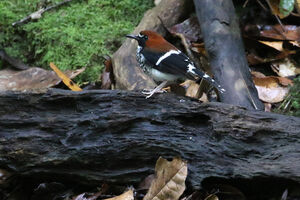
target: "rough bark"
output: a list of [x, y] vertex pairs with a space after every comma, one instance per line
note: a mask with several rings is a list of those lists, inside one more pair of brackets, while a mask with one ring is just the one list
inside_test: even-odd
[[[142, 71], [138, 66], [136, 59], [136, 53], [137, 43], [133, 40], [127, 39], [114, 55], [112, 60], [114, 69], [114, 74], [116, 81], [116, 88], [120, 89], [133, 90], [149, 89], [153, 89], [156, 85], [152, 79], [145, 75]], [[175, 24], [177, 22], [187, 13], [192, 4], [192, 0], [164, 0], [152, 9], [146, 12], [143, 18], [139, 24], [133, 32], [133, 34], [137, 34], [143, 30], [152, 30], [164, 35], [166, 31], [161, 22], [159, 18], [160, 17], [165, 25], [168, 27]]]
[[189, 174], [188, 179], [193, 186], [199, 186], [204, 178], [211, 177], [233, 178], [274, 177], [289, 179], [300, 183], [300, 145], [300, 118], [292, 117], [257, 111], [248, 111], [243, 108], [225, 104], [213, 103], [201, 104], [197, 101], [169, 94], [162, 94], [146, 100], [140, 93], [121, 91], [91, 91], [75, 92], [60, 90], [51, 90], [45, 94], [22, 94], [10, 93], [0, 94], [0, 168], [7, 169], [13, 173], [29, 180], [45, 181], [49, 180], [61, 182], [67, 181], [92, 185], [98, 185], [104, 182], [113, 182], [122, 185], [136, 184], [143, 177], [153, 171], [155, 162], [159, 156], [169, 158], [175, 156], [180, 156], [188, 161]]
[[216, 80], [226, 89], [226, 93], [219, 95], [222, 102], [245, 107], [249, 109], [254, 109], [263, 110], [264, 106], [258, 97], [257, 91], [253, 83], [249, 69], [242, 41], [238, 22], [233, 4], [231, 0], [194, 0], [197, 16], [199, 21], [205, 44], [205, 47], [209, 55], [212, 71]]

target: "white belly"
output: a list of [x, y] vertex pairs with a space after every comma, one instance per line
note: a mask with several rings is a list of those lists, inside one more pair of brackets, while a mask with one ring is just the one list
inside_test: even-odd
[[179, 79], [180, 77], [178, 76], [166, 73], [163, 73], [153, 68], [148, 68], [149, 72], [149, 74], [154, 80], [158, 82], [165, 81], [175, 81]]

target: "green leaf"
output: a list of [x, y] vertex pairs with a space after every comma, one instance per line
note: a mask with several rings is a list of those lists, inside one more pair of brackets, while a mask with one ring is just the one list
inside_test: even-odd
[[294, 7], [294, 0], [280, 0], [279, 11], [283, 19], [283, 17], [286, 17], [293, 11]]

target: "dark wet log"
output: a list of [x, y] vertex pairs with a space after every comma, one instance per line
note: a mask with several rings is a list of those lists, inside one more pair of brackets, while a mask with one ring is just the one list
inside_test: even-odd
[[300, 118], [256, 111], [252, 111], [226, 104], [214, 103], [201, 104], [197, 101], [169, 94], [162, 94], [148, 100], [141, 93], [121, 91], [92, 91], [74, 92], [62, 90], [51, 90], [45, 94], [24, 94], [6, 93], [0, 95], [0, 168], [8, 170], [17, 175], [19, 181], [26, 177], [31, 181], [43, 182], [50, 181], [80, 183], [99, 186], [103, 182], [117, 183], [124, 186], [138, 183], [140, 179], [153, 171], [155, 163], [159, 156], [167, 157], [180, 156], [189, 162], [189, 173], [188, 178], [193, 186], [199, 186], [204, 178], [211, 177], [233, 178], [274, 177], [289, 179], [300, 183], [300, 153], [299, 149], [300, 139]]
[[[153, 80], [146, 76], [138, 66], [136, 59], [136, 53], [137, 43], [133, 40], [127, 39], [123, 44], [113, 56], [112, 60], [113, 62], [114, 74], [116, 82], [116, 88], [120, 89], [133, 90], [149, 89], [153, 89], [156, 85]], [[152, 9], [146, 12], [143, 18], [139, 24], [133, 32], [133, 34], [137, 34], [143, 30], [153, 30], [158, 32], [163, 35], [167, 32], [159, 18], [161, 18], [165, 26], [169, 27], [175, 24], [183, 18], [187, 13], [187, 12], [192, 5], [192, 0], [164, 0]]]
[[249, 109], [254, 109], [263, 110], [265, 105], [259, 100], [257, 91], [253, 83], [246, 58], [238, 22], [233, 4], [231, 0], [194, 0], [197, 15], [203, 37], [205, 43], [205, 47], [209, 55], [212, 71], [216, 80], [226, 89], [226, 93], [219, 95], [222, 102], [245, 107]]

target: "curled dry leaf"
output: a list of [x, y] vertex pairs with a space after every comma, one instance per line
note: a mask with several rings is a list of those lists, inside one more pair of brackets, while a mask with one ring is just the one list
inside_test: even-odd
[[185, 181], [187, 174], [187, 163], [179, 158], [175, 158], [171, 161], [167, 161], [167, 160], [160, 157], [156, 163], [155, 169], [156, 177], [152, 183], [148, 192], [143, 200], [177, 200], [182, 194], [185, 189]]
[[129, 190], [118, 196], [112, 198], [104, 199], [105, 200], [134, 200], [133, 189], [129, 189]]
[[76, 84], [66, 75], [55, 66], [54, 63], [50, 63], [50, 66], [53, 70], [61, 79], [65, 85], [73, 91], [82, 91], [82, 89]]
[[281, 102], [288, 93], [289, 90], [288, 85], [292, 85], [292, 81], [288, 79], [283, 77], [268, 76], [266, 77], [257, 78], [259, 77], [253, 77], [253, 80], [255, 85], [258, 92], [259, 98], [263, 101], [269, 103], [276, 103]]
[[101, 89], [111, 89], [114, 83], [113, 70], [112, 61], [110, 56], [105, 56], [104, 59], [105, 57], [104, 66], [105, 64], [105, 69], [101, 75]]

